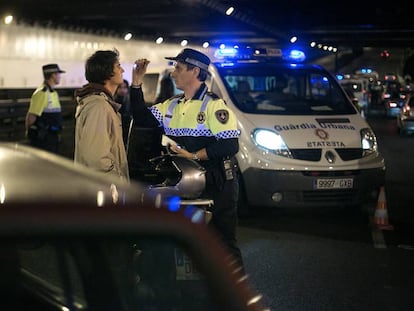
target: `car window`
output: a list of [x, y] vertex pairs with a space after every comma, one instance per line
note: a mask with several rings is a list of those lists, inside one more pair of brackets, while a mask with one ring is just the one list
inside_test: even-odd
[[14, 301], [13, 310], [21, 310], [16, 306], [21, 301], [28, 301], [29, 297], [36, 298], [30, 302], [35, 310], [50, 305], [56, 305], [73, 310], [214, 310], [220, 310], [213, 297], [202, 273], [199, 272], [191, 256], [183, 245], [172, 239], [157, 237], [146, 237], [132, 240], [109, 239], [104, 241], [93, 239], [74, 240], [74, 239], [52, 241], [39, 239], [19, 241], [14, 252], [14, 259], [7, 263], [19, 266], [14, 274], [10, 274], [9, 281], [13, 279], [19, 294]]

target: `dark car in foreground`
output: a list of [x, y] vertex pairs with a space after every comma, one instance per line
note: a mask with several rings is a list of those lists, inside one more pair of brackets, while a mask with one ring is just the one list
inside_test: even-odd
[[262, 304], [261, 296], [250, 286], [248, 278], [234, 262], [215, 234], [197, 217], [197, 208], [186, 205], [174, 210], [163, 204], [154, 205], [144, 186], [135, 183], [127, 184], [81, 167], [75, 166], [71, 161], [52, 154], [16, 144], [0, 144], [0, 311], [39, 310], [77, 310], [104, 311], [149, 310], [268, 310]]

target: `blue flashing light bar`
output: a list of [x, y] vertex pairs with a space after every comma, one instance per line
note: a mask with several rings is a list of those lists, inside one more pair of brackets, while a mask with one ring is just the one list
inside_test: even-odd
[[252, 49], [248, 48], [244, 49], [238, 48], [229, 48], [225, 47], [216, 50], [214, 55], [217, 59], [228, 60], [240, 60], [244, 59], [248, 60], [253, 58], [253, 53]]
[[275, 48], [257, 48], [259, 49], [251, 48], [236, 48], [222, 47], [224, 48], [217, 49], [214, 54], [215, 58], [226, 61], [233, 60], [256, 60], [261, 58], [272, 59], [276, 60], [277, 59], [281, 60], [281, 59], [293, 62], [303, 62], [306, 58], [306, 54], [302, 51], [297, 49], [288, 51], [288, 53], [284, 54], [281, 49]]
[[220, 58], [233, 58], [237, 56], [238, 54], [238, 49], [234, 48], [222, 48], [215, 51], [215, 57]]
[[291, 50], [287, 56], [287, 59], [292, 60], [290, 61], [303, 62], [306, 58], [305, 53], [303, 51], [294, 49], [296, 50]]

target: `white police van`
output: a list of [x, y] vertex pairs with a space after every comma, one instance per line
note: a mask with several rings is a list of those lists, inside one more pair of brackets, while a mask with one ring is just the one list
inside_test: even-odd
[[[216, 54], [210, 66], [211, 77], [208, 82], [210, 90], [219, 95], [237, 115], [241, 132], [239, 152], [237, 158], [240, 174], [240, 209], [248, 207], [306, 207], [359, 206], [363, 203], [377, 198], [379, 187], [384, 184], [386, 166], [383, 158], [379, 152], [375, 134], [342, 89], [333, 75], [320, 66], [300, 64], [284, 60], [284, 56], [280, 50], [251, 50], [251, 55], [237, 56], [241, 49], [222, 49]], [[269, 55], [277, 56], [277, 61]]]

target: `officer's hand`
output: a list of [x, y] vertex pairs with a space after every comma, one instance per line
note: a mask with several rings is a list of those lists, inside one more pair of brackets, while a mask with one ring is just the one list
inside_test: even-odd
[[179, 145], [175, 144], [168, 144], [168, 146], [167, 146], [170, 152], [174, 153], [175, 154], [179, 154], [181, 153], [183, 148]]
[[150, 61], [146, 59], [139, 59], [135, 61], [134, 64], [132, 72], [132, 84], [137, 85], [141, 84], [142, 83], [142, 79], [146, 72], [148, 64], [150, 63]]
[[188, 152], [185, 148], [179, 145], [173, 144], [169, 144], [169, 150], [175, 154], [180, 157], [189, 158], [187, 159], [192, 159], [192, 153]]

